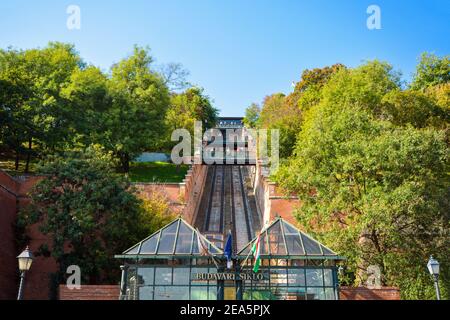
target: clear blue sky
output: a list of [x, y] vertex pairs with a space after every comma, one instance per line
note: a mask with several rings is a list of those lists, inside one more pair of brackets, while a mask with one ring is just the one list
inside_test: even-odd
[[[338, 62], [351, 66], [355, 66], [366, 60], [375, 58], [389, 62], [402, 71], [405, 79], [409, 79], [421, 52], [428, 51], [441, 55], [450, 54], [450, 0], [407, 1], [377, 0], [334, 1], [314, 0], [303, 1], [207, 0], [134, 0], [122, 1], [48, 0], [44, 1], [2, 0], [0, 4], [0, 47], [32, 48], [45, 46], [48, 41], [61, 41], [73, 43], [86, 61], [98, 66], [107, 71], [110, 66], [131, 52], [134, 44], [149, 46], [158, 63], [180, 62], [191, 72], [190, 81], [205, 88], [206, 92], [225, 116], [240, 116], [251, 102], [261, 102], [264, 96], [276, 92], [290, 93], [292, 80], [297, 82], [303, 69], [330, 65]], [[68, 30], [66, 26], [66, 9], [71, 3], [81, 7], [81, 30]], [[366, 26], [367, 6], [375, 4], [381, 8], [382, 30], [368, 30]]]

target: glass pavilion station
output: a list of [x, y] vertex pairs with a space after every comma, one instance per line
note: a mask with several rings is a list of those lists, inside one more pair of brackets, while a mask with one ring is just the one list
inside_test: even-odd
[[[196, 213], [191, 225], [181, 218], [177, 219], [116, 257], [123, 260], [120, 299], [139, 300], [265, 300], [275, 299], [308, 300], [338, 299], [337, 262], [344, 259], [300, 230], [280, 217], [271, 222], [264, 219], [252, 188], [254, 184], [256, 166], [245, 161], [239, 163], [208, 165], [201, 195]], [[221, 143], [227, 151], [241, 149], [247, 160], [256, 159], [253, 149], [244, 142], [248, 140], [243, 129], [242, 118], [219, 118], [218, 127], [224, 138]], [[232, 266], [227, 267], [227, 260], [224, 254], [224, 246], [225, 240], [230, 232], [232, 236]], [[254, 258], [251, 248], [259, 238], [260, 266], [256, 273], [253, 270]], [[230, 129], [240, 132], [237, 140], [228, 135]]]
[[116, 257], [123, 259], [121, 291], [121, 299], [138, 300], [267, 300], [275, 299], [292, 300], [338, 300], [337, 262], [343, 259], [331, 250], [300, 231], [282, 218], [278, 218], [260, 232], [260, 250], [261, 264], [257, 273], [252, 272], [254, 260], [251, 251], [256, 237], [234, 256], [232, 269], [228, 269], [222, 248], [209, 240], [181, 218], [179, 218]]

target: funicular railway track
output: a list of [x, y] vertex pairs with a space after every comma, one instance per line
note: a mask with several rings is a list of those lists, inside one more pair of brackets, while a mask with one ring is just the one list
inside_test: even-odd
[[255, 233], [254, 228], [259, 226], [259, 221], [254, 221], [255, 214], [252, 215], [252, 209], [256, 205], [248, 203], [255, 200], [247, 198], [247, 191], [244, 181], [244, 177], [241, 166], [235, 165], [217, 165], [208, 167], [208, 178], [206, 182], [204, 194], [197, 218], [196, 225], [199, 226], [208, 239], [212, 240], [216, 243], [220, 242], [219, 246], [223, 248], [224, 242], [229, 231], [232, 230], [234, 251], [239, 250], [252, 239]]

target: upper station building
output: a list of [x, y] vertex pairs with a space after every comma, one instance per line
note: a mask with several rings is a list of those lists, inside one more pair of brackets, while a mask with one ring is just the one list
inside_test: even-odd
[[[239, 154], [239, 148], [244, 148], [245, 162], [230, 161], [206, 166], [206, 174], [195, 211], [188, 221], [180, 217], [137, 244], [131, 244], [129, 249], [115, 257], [123, 261], [121, 288], [121, 299], [152, 300], [225, 300], [242, 300], [279, 299], [304, 300], [339, 299], [339, 290], [337, 272], [337, 263], [344, 258], [303, 232], [287, 220], [280, 217], [271, 218], [264, 214], [256, 191], [257, 178], [255, 172], [256, 159], [250, 159], [249, 144], [241, 118], [219, 118], [217, 128], [225, 139], [212, 140], [208, 144], [221, 144], [228, 153]], [[232, 267], [228, 263], [223, 251], [228, 234], [232, 236]], [[259, 245], [260, 268], [254, 273], [255, 255], [251, 250], [256, 241]], [[237, 133], [238, 137], [230, 140], [227, 129]]]

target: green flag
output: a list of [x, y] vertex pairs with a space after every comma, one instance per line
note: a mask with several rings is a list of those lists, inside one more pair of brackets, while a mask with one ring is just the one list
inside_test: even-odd
[[261, 260], [260, 257], [260, 240], [261, 236], [260, 234], [253, 245], [251, 250], [254, 258], [254, 263], [253, 272], [258, 272], [260, 265]]

